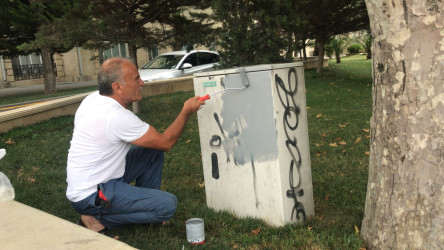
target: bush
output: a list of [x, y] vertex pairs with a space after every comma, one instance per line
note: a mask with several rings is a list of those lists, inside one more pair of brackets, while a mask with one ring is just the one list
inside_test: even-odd
[[361, 45], [359, 44], [353, 44], [347, 47], [347, 49], [348, 53], [353, 54], [361, 53], [359, 52], [363, 49]]

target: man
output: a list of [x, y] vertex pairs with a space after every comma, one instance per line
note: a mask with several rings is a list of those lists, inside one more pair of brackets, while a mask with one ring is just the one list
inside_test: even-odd
[[[71, 201], [73, 208], [82, 215], [79, 224], [98, 232], [108, 235], [108, 230], [127, 224], [140, 223], [156, 223], [166, 221], [174, 215], [177, 205], [177, 198], [172, 194], [160, 190], [161, 178], [164, 158], [163, 151], [168, 151], [177, 141], [183, 130], [190, 115], [196, 112], [205, 103], [196, 97], [192, 97], [186, 101], [180, 113], [175, 120], [163, 133], [159, 133], [155, 128], [144, 122], [127, 109], [132, 102], [141, 100], [143, 82], [140, 78], [137, 68], [132, 62], [123, 58], [112, 58], [105, 61], [101, 67], [98, 76], [99, 91], [91, 94], [84, 99], [76, 112], [74, 124], [74, 131], [68, 155], [67, 168], [67, 179], [68, 187], [66, 193], [67, 198]], [[128, 184], [135, 180], [135, 185]]]

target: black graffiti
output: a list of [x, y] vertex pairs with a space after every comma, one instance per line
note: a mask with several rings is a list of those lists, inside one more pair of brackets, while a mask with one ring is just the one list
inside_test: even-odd
[[[217, 124], [222, 134], [224, 141], [223, 145], [227, 155], [227, 162], [230, 162], [230, 154], [233, 158], [233, 161], [236, 166], [239, 164], [236, 153], [238, 154], [235, 149], [237, 148], [240, 142], [239, 141], [229, 137], [234, 135], [232, 135], [230, 135], [226, 136], [221, 123], [219, 117], [217, 113], [213, 113], [214, 117]], [[214, 143], [213, 139], [218, 135], [213, 135], [212, 140], [211, 138], [210, 143]], [[236, 134], [239, 135], [237, 133], [234, 133], [235, 136]]]
[[210, 140], [210, 147], [213, 148], [218, 148], [220, 147], [222, 142], [221, 137], [217, 135], [213, 135], [211, 139]]
[[[293, 199], [294, 205], [291, 214], [292, 221], [296, 214], [296, 221], [306, 221], [306, 214], [302, 203], [297, 198], [304, 195], [304, 191], [301, 187], [301, 181], [300, 168], [302, 163], [300, 151], [297, 145], [296, 137], [289, 134], [289, 132], [298, 129], [300, 109], [295, 100], [295, 96], [297, 92], [298, 85], [297, 74], [295, 68], [290, 68], [288, 72], [288, 89], [281, 77], [277, 73], [275, 76], [275, 83], [280, 102], [284, 108], [283, 122], [286, 139], [285, 143], [292, 160], [291, 161], [289, 171], [289, 180], [290, 188], [286, 193], [287, 197]], [[297, 171], [298, 174], [297, 185], [294, 179], [294, 171]], [[294, 84], [291, 83], [293, 79]]]

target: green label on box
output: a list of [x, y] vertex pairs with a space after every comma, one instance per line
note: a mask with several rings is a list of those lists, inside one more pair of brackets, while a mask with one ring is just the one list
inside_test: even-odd
[[210, 81], [208, 82], [203, 82], [203, 86], [206, 87], [211, 87], [216, 86], [216, 81]]

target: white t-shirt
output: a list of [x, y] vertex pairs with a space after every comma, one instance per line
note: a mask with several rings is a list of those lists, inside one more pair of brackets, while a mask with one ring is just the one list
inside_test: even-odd
[[73, 137], [71, 141], [71, 146], [69, 150], [67, 164], [67, 181], [68, 185], [66, 193], [67, 198], [73, 202], [77, 202], [87, 197], [96, 191], [98, 183], [104, 183], [112, 179], [123, 177], [126, 162], [125, 157], [131, 146], [130, 142], [139, 138], [147, 132], [149, 128], [148, 124], [142, 121], [130, 111], [122, 106], [115, 100], [109, 97], [101, 96], [98, 91], [91, 94], [84, 99], [78, 109], [75, 115]]

